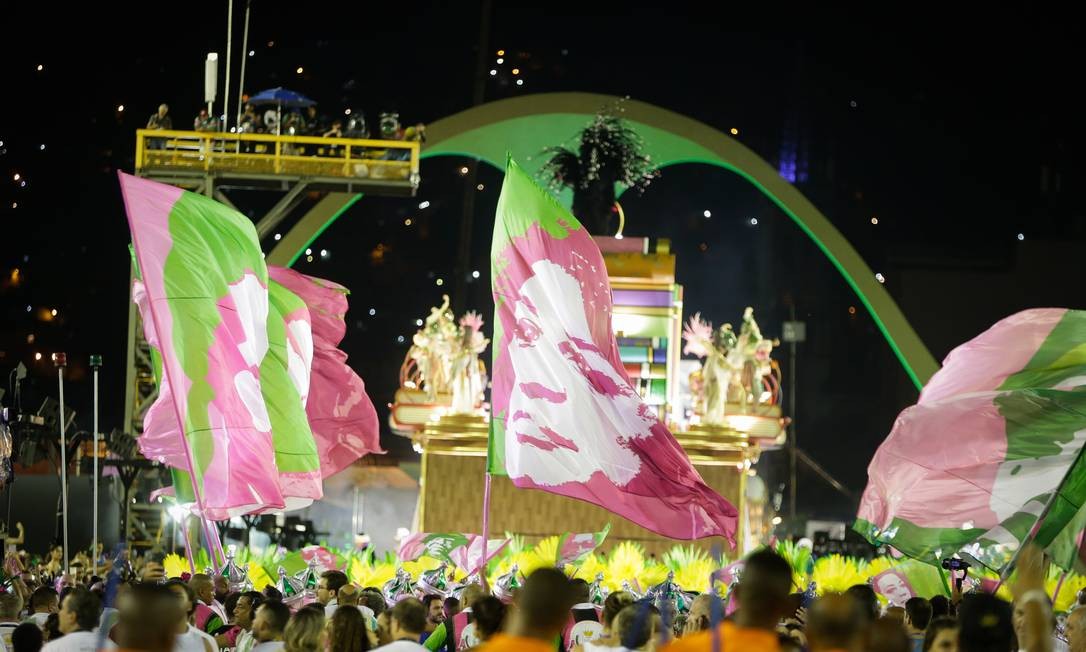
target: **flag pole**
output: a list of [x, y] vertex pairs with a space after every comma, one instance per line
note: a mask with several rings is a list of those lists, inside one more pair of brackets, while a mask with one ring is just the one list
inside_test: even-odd
[[225, 566], [225, 556], [216, 523], [212, 520], [207, 518], [203, 518], [203, 522], [209, 545], [211, 562], [213, 570], [217, 573], [220, 569], [220, 561]]
[[59, 400], [59, 420], [61, 465], [60, 472], [61, 479], [62, 535], [64, 559], [64, 571], [66, 575], [69, 571], [68, 514], [67, 466], [65, 420], [64, 409], [64, 369], [66, 365], [66, 353], [53, 353], [53, 360], [58, 372]]
[[1052, 601], [1054, 605], [1058, 595], [1067, 576], [1068, 576], [1069, 572], [1065, 570], [1061, 575], [1056, 587], [1052, 595]]
[[180, 523], [186, 556], [190, 569], [190, 573], [195, 574], [196, 572], [192, 548], [187, 525], [187, 522], [190, 515], [188, 513], [184, 513], [181, 518], [176, 522]]
[[483, 588], [488, 590], [487, 563], [489, 532], [489, 519], [491, 496], [491, 491], [492, 477], [488, 470], [485, 474], [483, 503], [482, 524], [482, 554], [483, 566], [481, 575], [480, 575]]
[[89, 362], [93, 368], [93, 474], [92, 523], [92, 542], [91, 553], [93, 557], [92, 566], [94, 576], [98, 571], [98, 514], [99, 480], [98, 458], [99, 450], [99, 370], [102, 363], [102, 355], [92, 355]]

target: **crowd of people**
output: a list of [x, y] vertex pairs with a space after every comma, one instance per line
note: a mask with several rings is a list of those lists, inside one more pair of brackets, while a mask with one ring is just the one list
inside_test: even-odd
[[1058, 624], [1043, 586], [1042, 552], [1031, 546], [1022, 552], [1012, 588], [1014, 605], [986, 593], [911, 598], [902, 606], [883, 606], [869, 584], [858, 585], [841, 594], [797, 593], [791, 565], [773, 550], [764, 549], [747, 556], [740, 579], [724, 600], [712, 593], [699, 594], [688, 604], [674, 596], [641, 597], [629, 591], [613, 591], [600, 602], [583, 579], [571, 579], [558, 568], [536, 569], [513, 591], [494, 594], [475, 582], [450, 591], [391, 595], [381, 587], [354, 585], [341, 570], [324, 570], [311, 592], [285, 596], [272, 584], [259, 591], [231, 585], [226, 575], [199, 573], [170, 578], [156, 561], [106, 560], [99, 549], [96, 561], [83, 552], [71, 560], [65, 573], [61, 548], [55, 546], [45, 558], [29, 563], [24, 554], [10, 552], [5, 562], [7, 578], [0, 588], [0, 652], [78, 652], [105, 649], [193, 652], [232, 650], [239, 652], [342, 652], [507, 651], [542, 652], [686, 652], [728, 650], [759, 652], [1013, 652], [1086, 652], [1086, 606], [1076, 609]]
[[[307, 106], [304, 110], [294, 109], [283, 110], [275, 105], [260, 112], [253, 104], [246, 103], [236, 128], [238, 133], [249, 134], [276, 134], [314, 137], [367, 139], [372, 136], [385, 140], [425, 141], [425, 125], [419, 124], [403, 127], [397, 113], [381, 113], [377, 133], [372, 135], [363, 114], [359, 111], [347, 111], [344, 118], [329, 118], [319, 112], [316, 105]], [[168, 105], [164, 103], [149, 118], [146, 126], [148, 130], [173, 130], [173, 124]], [[193, 122], [193, 130], [199, 132], [217, 132], [221, 130], [221, 124], [218, 118], [210, 114], [206, 108], [201, 108]]]

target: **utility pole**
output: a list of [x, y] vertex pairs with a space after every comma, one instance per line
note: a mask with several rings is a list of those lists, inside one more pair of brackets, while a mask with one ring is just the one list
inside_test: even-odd
[[793, 528], [796, 517], [797, 491], [797, 424], [796, 414], [798, 381], [797, 368], [797, 344], [806, 340], [805, 322], [797, 321], [794, 302], [790, 307], [790, 321], [784, 323], [782, 330], [782, 340], [790, 344], [790, 372], [791, 380], [789, 388], [789, 416], [791, 420], [789, 442], [790, 491], [789, 514]]

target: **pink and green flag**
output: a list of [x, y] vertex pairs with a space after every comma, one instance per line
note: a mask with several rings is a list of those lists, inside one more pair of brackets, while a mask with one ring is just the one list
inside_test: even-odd
[[[299, 508], [322, 496], [321, 477], [344, 467], [364, 452], [378, 450], [376, 414], [357, 376], [325, 349], [336, 346], [343, 332], [327, 325], [346, 310], [342, 289], [286, 270], [277, 274], [282, 283], [270, 279], [253, 225], [246, 217], [210, 199], [174, 187], [120, 174], [141, 281], [133, 290], [134, 300], [139, 304], [147, 336], [161, 365], [160, 396], [148, 414], [140, 444], [144, 454], [194, 476], [206, 517], [219, 520], [242, 514]], [[339, 380], [342, 386], [332, 389], [319, 387], [318, 378]], [[320, 306], [340, 306], [322, 316]]]
[[425, 556], [449, 563], [470, 575], [482, 569], [491, 560], [504, 550], [510, 542], [509, 538], [487, 540], [485, 559], [483, 553], [484, 538], [476, 534], [452, 533], [416, 533], [409, 536], [402, 541], [397, 554], [398, 559], [403, 562], [416, 560], [421, 557]]
[[517, 487], [538, 489], [591, 502], [660, 534], [682, 540], [719, 534], [733, 540], [738, 510], [706, 485], [668, 429], [632, 387], [619, 356], [612, 325], [612, 296], [606, 268], [598, 247], [579, 222], [510, 159], [498, 203], [492, 247], [492, 271], [495, 320], [491, 432], [487, 467], [491, 473], [507, 474]]
[[996, 570], [1003, 570], [1031, 533], [1061, 567], [1072, 568], [1078, 556], [1086, 511], [1086, 462], [1081, 455], [1086, 438], [1086, 311], [1033, 308], [1004, 319], [984, 333], [954, 350], [923, 390], [917, 404], [903, 411], [869, 465], [869, 480], [854, 528], [873, 542], [888, 544], [907, 555], [933, 564], [958, 552]]
[[559, 539], [556, 552], [556, 567], [561, 569], [567, 564], [578, 566], [582, 565], [585, 561], [605, 540], [611, 528], [611, 524], [609, 523], [600, 532], [574, 533], [564, 532]]

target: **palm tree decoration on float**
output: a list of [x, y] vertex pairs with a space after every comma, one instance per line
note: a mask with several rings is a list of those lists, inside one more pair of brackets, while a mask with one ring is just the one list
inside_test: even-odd
[[643, 152], [643, 139], [619, 116], [624, 110], [620, 102], [612, 106], [602, 109], [578, 135], [579, 146], [576, 151], [563, 146], [551, 147], [544, 151], [551, 156], [540, 172], [553, 191], [559, 191], [567, 186], [573, 191], [572, 214], [595, 235], [610, 235], [614, 233], [613, 223], [618, 209], [615, 190], [616, 183], [641, 194], [659, 174], [653, 169], [651, 158]]

